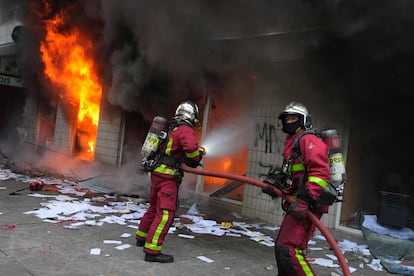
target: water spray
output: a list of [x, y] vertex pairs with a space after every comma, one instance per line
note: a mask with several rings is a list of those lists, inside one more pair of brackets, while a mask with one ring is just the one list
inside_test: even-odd
[[248, 136], [245, 132], [246, 127], [237, 126], [227, 123], [226, 125], [222, 125], [219, 129], [212, 130], [202, 141], [202, 146], [207, 150], [208, 156], [213, 158], [227, 156], [240, 151], [248, 146]]
[[[343, 276], [351, 276], [351, 274], [345, 258], [342, 252], [338, 246], [335, 240], [328, 230], [321, 222], [312, 212], [308, 211], [307, 216], [315, 225], [324, 236], [334, 252], [337, 257], [342, 270]], [[186, 172], [195, 174], [229, 179], [256, 186], [260, 188], [264, 188], [268, 187], [268, 184], [256, 179], [229, 173], [206, 171], [201, 169], [188, 167], [184, 163], [181, 168]], [[273, 189], [278, 196], [291, 203], [295, 200], [290, 196], [284, 194], [277, 188], [272, 186]]]

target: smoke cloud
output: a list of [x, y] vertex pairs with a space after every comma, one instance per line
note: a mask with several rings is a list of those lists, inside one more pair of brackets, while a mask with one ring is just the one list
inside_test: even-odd
[[[65, 10], [65, 20], [61, 30], [75, 27], [88, 34], [95, 47], [94, 58], [101, 66], [99, 74], [105, 88], [105, 98], [109, 104], [137, 114], [137, 122], [150, 121], [156, 113], [169, 118], [178, 102], [190, 98], [199, 104], [202, 110], [208, 92], [213, 94], [216, 106], [224, 106], [237, 112], [246, 109], [251, 96], [251, 75], [258, 71], [265, 72], [269, 63], [267, 52], [277, 52], [277, 59], [269, 62], [289, 63], [299, 61], [290, 59], [291, 48], [283, 48], [283, 38], [299, 34], [304, 51], [300, 59], [307, 67], [310, 81], [319, 97], [331, 106], [342, 104], [347, 106], [351, 117], [353, 130], [363, 145], [371, 143], [376, 136], [374, 148], [387, 148], [388, 142], [394, 139], [392, 131], [385, 133], [384, 128], [392, 126], [394, 131], [406, 129], [406, 118], [411, 118], [410, 98], [413, 88], [411, 72], [414, 56], [414, 39], [412, 35], [414, 4], [412, 0], [394, 1], [356, 0], [288, 1], [261, 0], [257, 1], [231, 0], [174, 0], [170, 1], [154, 0], [130, 1], [106, 0], [71, 1], [40, 1], [29, 1], [25, 23], [26, 30], [22, 35], [19, 63], [24, 80], [31, 92], [44, 99], [51, 105], [56, 104], [51, 88], [44, 76], [38, 43], [44, 38], [43, 21], [60, 11]], [[388, 156], [387, 160], [406, 160], [406, 164], [413, 163], [411, 151], [399, 157], [399, 151], [389, 150], [384, 152], [371, 154]], [[274, 46], [264, 50], [268, 38], [276, 39]], [[212, 133], [205, 141], [206, 145], [217, 140]], [[383, 160], [377, 167], [383, 168], [388, 163]], [[404, 120], [394, 121], [395, 113]], [[286, 76], [287, 83], [293, 79]]]
[[[26, 20], [28, 28], [22, 59], [25, 68], [42, 68], [39, 53], [34, 54], [35, 49], [39, 49], [39, 42], [44, 36], [43, 20], [54, 16], [57, 12], [64, 11], [66, 16], [61, 29], [77, 28], [87, 33], [94, 43], [96, 51], [96, 59], [102, 67], [101, 76], [107, 88], [106, 98], [111, 105], [118, 106], [127, 111], [140, 112], [148, 121], [157, 113], [163, 113], [168, 107], [188, 98], [202, 103], [206, 95], [206, 83], [213, 87], [220, 86], [224, 83], [237, 85], [239, 89], [227, 89], [226, 93], [237, 97], [250, 93], [247, 89], [241, 92], [239, 83], [245, 83], [251, 80], [247, 77], [261, 58], [259, 49], [242, 40], [256, 33], [261, 27], [264, 31], [267, 25], [280, 23], [288, 29], [296, 28], [305, 22], [312, 23], [314, 13], [309, 5], [300, 5], [269, 1], [248, 2], [244, 1], [167, 1], [151, 0], [137, 1], [92, 0], [88, 1], [48, 1], [48, 6], [39, 1], [31, 1], [30, 11], [37, 10], [37, 14], [30, 13]], [[52, 92], [43, 75], [43, 70], [35, 70], [26, 74], [29, 82], [37, 81], [43, 93]], [[262, 18], [266, 24], [262, 27], [256, 25], [257, 18]]]
[[[245, 87], [236, 83], [247, 83], [249, 74], [263, 66], [263, 43], [252, 43], [253, 38], [280, 37], [297, 33], [318, 33], [311, 41], [302, 41], [310, 55], [319, 55], [318, 61], [310, 58], [308, 62], [317, 62], [325, 71], [334, 70], [335, 80], [349, 86], [348, 79], [372, 74], [368, 72], [370, 62], [382, 62], [405, 53], [412, 55], [414, 43], [409, 34], [414, 6], [410, 1], [396, 1], [380, 2], [371, 0], [357, 1], [248, 1], [232, 0], [228, 1], [184, 0], [165, 1], [157, 0], [129, 1], [104, 0], [70, 1], [30, 1], [26, 21], [27, 30], [22, 43], [21, 61], [26, 83], [31, 83], [34, 92], [46, 97], [53, 92], [44, 78], [38, 43], [44, 36], [43, 20], [52, 17], [59, 11], [65, 11], [65, 20], [61, 29], [77, 28], [88, 34], [95, 46], [95, 58], [101, 66], [101, 77], [107, 89], [106, 98], [109, 103], [128, 111], [139, 112], [148, 121], [156, 114], [170, 116], [171, 106], [187, 98], [195, 100], [202, 104], [207, 92], [224, 93], [216, 88], [224, 85]], [[362, 94], [346, 87], [351, 97], [365, 102], [371, 95]], [[232, 96], [249, 95], [251, 90], [227, 89], [225, 94]], [[351, 64], [346, 56], [362, 57], [366, 68]], [[279, 56], [289, 56], [288, 50]], [[213, 88], [206, 92], [206, 84]], [[356, 87], [360, 81], [354, 82]]]

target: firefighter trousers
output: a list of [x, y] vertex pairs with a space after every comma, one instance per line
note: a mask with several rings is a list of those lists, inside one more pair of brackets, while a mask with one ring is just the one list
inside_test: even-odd
[[175, 179], [165, 179], [151, 173], [151, 176], [150, 205], [143, 217], [142, 217], [136, 233], [136, 239], [145, 240], [145, 243], [143, 251], [150, 254], [160, 254], [164, 240], [170, 226], [173, 221], [177, 207], [178, 189]]
[[[286, 213], [277, 236], [275, 246], [275, 256], [278, 268], [279, 276], [305, 276], [316, 275], [305, 256], [307, 245], [315, 230], [316, 226], [307, 218], [300, 220], [293, 217], [288, 213]], [[319, 220], [322, 215], [321, 213], [315, 213], [315, 215]]]

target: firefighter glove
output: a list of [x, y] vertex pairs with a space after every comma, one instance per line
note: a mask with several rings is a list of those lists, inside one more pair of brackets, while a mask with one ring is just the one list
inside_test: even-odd
[[290, 205], [287, 212], [291, 214], [291, 216], [292, 216], [298, 219], [304, 219], [306, 216], [309, 209], [309, 203], [301, 199], [298, 199]]
[[286, 175], [280, 171], [274, 171], [267, 174], [265, 179], [262, 181], [264, 182], [280, 189], [284, 186], [285, 179]]
[[175, 172], [175, 179], [178, 187], [181, 184], [183, 176], [184, 176], [184, 174], [183, 170], [179, 169], [176, 169]]
[[271, 199], [277, 198], [278, 196], [274, 189], [271, 185], [268, 185], [264, 188], [262, 188], [262, 192], [266, 194], [267, 194], [273, 198]]

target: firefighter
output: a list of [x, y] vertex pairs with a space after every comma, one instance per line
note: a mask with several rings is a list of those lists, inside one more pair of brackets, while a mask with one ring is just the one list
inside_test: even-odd
[[[302, 154], [302, 158], [292, 154], [292, 147], [296, 137], [306, 130], [312, 128], [311, 116], [308, 112], [307, 108], [302, 104], [297, 102], [290, 102], [277, 118], [282, 121], [283, 130], [287, 135], [284, 145], [283, 154], [284, 161], [283, 162], [282, 170], [287, 176], [282, 186], [282, 191], [287, 194], [291, 195], [295, 200], [291, 205], [287, 202], [282, 202], [282, 206], [286, 213], [275, 241], [275, 254], [278, 270], [280, 276], [307, 275], [316, 275], [305, 256], [308, 242], [311, 238], [315, 230], [315, 226], [307, 216], [307, 212], [311, 211], [319, 220], [323, 214], [328, 212], [329, 206], [317, 206], [316, 201], [330, 180], [330, 167], [328, 159], [328, 149], [325, 143], [321, 139], [314, 135], [304, 135], [299, 141], [300, 150]], [[268, 192], [272, 197], [276, 197], [274, 193]], [[268, 189], [264, 189], [263, 192], [267, 193]]]
[[183, 176], [183, 172], [180, 167], [182, 162], [191, 167], [198, 167], [204, 153], [200, 147], [194, 131], [194, 127], [200, 127], [198, 106], [194, 103], [190, 101], [186, 101], [178, 105], [174, 116], [170, 124], [170, 129], [165, 146], [161, 149], [163, 154], [160, 162], [151, 173], [150, 206], [142, 218], [136, 232], [136, 246], [142, 246], [145, 253], [145, 261], [152, 262], [168, 263], [174, 261], [174, 256], [161, 253], [164, 240], [170, 226], [173, 221], [177, 207], [178, 197], [178, 188], [181, 182]]

